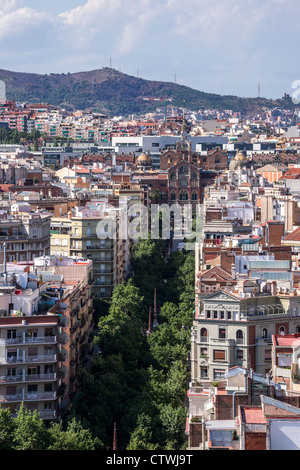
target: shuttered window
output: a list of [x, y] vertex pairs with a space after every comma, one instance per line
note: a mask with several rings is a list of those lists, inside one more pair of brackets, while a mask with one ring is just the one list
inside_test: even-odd
[[214, 350], [213, 352], [213, 356], [214, 360], [225, 361], [226, 359], [226, 354], [225, 350]]

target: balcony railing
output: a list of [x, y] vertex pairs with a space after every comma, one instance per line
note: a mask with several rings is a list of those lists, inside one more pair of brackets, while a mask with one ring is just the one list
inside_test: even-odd
[[46, 400], [52, 400], [56, 399], [56, 392], [45, 392], [41, 393], [35, 392], [27, 392], [23, 391], [20, 393], [8, 395], [0, 395], [0, 403], [16, 401], [16, 402], [23, 401], [27, 401]]
[[56, 343], [57, 339], [56, 336], [35, 337], [18, 336], [17, 338], [1, 339], [0, 340], [0, 344], [10, 345], [15, 344], [13, 345], [20, 344], [33, 344], [31, 343], [38, 344], [51, 344]]
[[45, 363], [51, 362], [55, 362], [57, 357], [56, 355], [52, 355], [48, 354], [49, 355], [28, 356], [23, 355], [17, 356], [13, 356], [2, 358], [0, 356], [0, 364], [11, 364], [26, 363], [30, 363], [47, 362]]
[[56, 380], [56, 373], [40, 374], [33, 374], [27, 375], [23, 373], [21, 373], [21, 374], [13, 376], [1, 376], [0, 379], [0, 383], [6, 383], [27, 382], [40, 382], [52, 381]]

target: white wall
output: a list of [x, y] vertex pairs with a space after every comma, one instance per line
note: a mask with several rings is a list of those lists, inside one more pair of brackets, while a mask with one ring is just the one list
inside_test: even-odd
[[300, 418], [299, 420], [285, 421], [284, 420], [280, 421], [276, 420], [270, 422], [270, 426], [271, 450], [300, 450]]

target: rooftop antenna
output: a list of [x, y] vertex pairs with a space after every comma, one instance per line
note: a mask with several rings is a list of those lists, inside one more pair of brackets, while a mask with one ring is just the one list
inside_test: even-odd
[[174, 78], [174, 82], [177, 83], [177, 78], [175, 73]]
[[110, 55], [110, 68], [112, 68], [112, 59]]
[[261, 87], [259, 82], [258, 84], [257, 97], [260, 98], [261, 96]]

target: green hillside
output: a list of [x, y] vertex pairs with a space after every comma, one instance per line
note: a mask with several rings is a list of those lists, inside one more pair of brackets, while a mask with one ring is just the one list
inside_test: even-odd
[[255, 112], [263, 108], [272, 108], [278, 106], [286, 108], [293, 108], [291, 99], [270, 100], [262, 98], [244, 98], [207, 93], [174, 83], [162, 82], [146, 80], [125, 74], [110, 68], [103, 68], [98, 70], [68, 74], [55, 74], [45, 75], [29, 73], [23, 73], [0, 70], [0, 79], [6, 83], [6, 94], [8, 99], [13, 99], [17, 101], [33, 103], [46, 103], [73, 109], [92, 110], [102, 112], [111, 116], [150, 112], [158, 106], [158, 102], [148, 102], [142, 99], [146, 97], [173, 98], [172, 105], [182, 107], [185, 101], [186, 107], [195, 111], [208, 108], [219, 109], [230, 109], [248, 114]]

